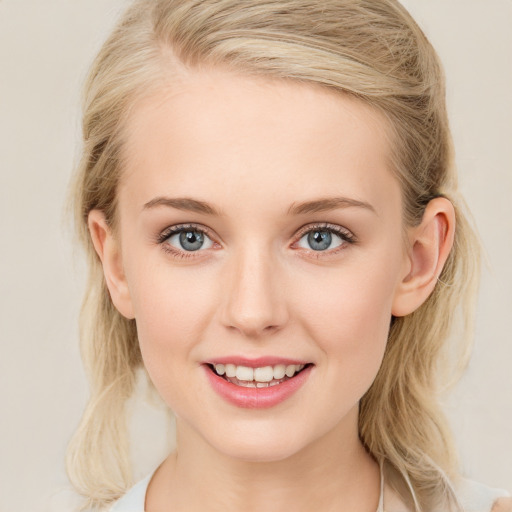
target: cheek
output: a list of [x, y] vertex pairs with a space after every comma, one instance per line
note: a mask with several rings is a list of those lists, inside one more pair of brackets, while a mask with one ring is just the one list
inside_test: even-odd
[[130, 283], [130, 290], [135, 313], [139, 340], [144, 363], [155, 384], [180, 377], [186, 369], [180, 363], [185, 360], [193, 361], [191, 354], [199, 342], [205, 325], [209, 322], [214, 311], [215, 299], [215, 286], [198, 268], [188, 272], [178, 271], [163, 263], [152, 264], [146, 257], [145, 264], [134, 267], [130, 275], [136, 276]]
[[381, 260], [378, 265], [372, 265], [370, 261], [363, 265], [341, 267], [311, 282], [303, 282], [304, 289], [308, 290], [307, 297], [300, 306], [302, 321], [310, 336], [324, 353], [332, 370], [338, 372], [342, 371], [346, 382], [358, 388], [370, 386], [380, 366], [386, 346], [391, 318], [391, 312], [396, 282], [396, 273], [391, 259], [387, 265]]

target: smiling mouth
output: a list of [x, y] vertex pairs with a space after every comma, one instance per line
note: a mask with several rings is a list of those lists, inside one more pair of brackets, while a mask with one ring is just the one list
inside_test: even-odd
[[312, 363], [296, 365], [295, 364], [287, 365], [280, 364], [273, 366], [267, 366], [254, 368], [245, 366], [230, 364], [209, 364], [207, 365], [213, 373], [234, 385], [242, 387], [257, 388], [265, 388], [275, 386], [292, 379], [302, 372], [305, 369], [313, 365]]

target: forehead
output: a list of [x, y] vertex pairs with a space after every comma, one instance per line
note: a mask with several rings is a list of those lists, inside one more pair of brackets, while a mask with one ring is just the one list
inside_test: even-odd
[[255, 197], [275, 197], [279, 192], [285, 202], [305, 200], [314, 195], [349, 195], [355, 199], [380, 201], [379, 192], [390, 186], [397, 188], [396, 181], [389, 169], [390, 155], [389, 129], [383, 116], [362, 101], [323, 87], [291, 81], [238, 76], [225, 71], [210, 70], [191, 72], [136, 105], [126, 125], [125, 164], [120, 193], [130, 196], [130, 200], [142, 204], [157, 195], [194, 196], [207, 201], [213, 193], [226, 202], [242, 189], [251, 191]]

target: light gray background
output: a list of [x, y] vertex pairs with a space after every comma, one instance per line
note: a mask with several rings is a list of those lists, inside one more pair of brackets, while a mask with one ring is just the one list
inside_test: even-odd
[[[0, 273], [0, 332], [1, 340], [0, 375], [2, 404], [0, 424], [0, 511], [26, 512], [71, 510], [63, 462], [65, 447], [85, 405], [87, 392], [78, 352], [77, 321], [85, 270], [71, 248], [71, 236], [63, 221], [63, 203], [70, 174], [76, 160], [79, 136], [79, 92], [86, 69], [125, 1], [121, 0], [0, 0], [0, 224], [1, 228]], [[447, 403], [466, 474], [485, 483], [512, 490], [512, 218], [509, 210], [512, 199], [512, 107], [511, 96], [512, 0], [409, 0], [404, 2], [436, 46], [446, 67], [450, 113], [463, 191], [474, 214], [488, 256], [489, 269], [485, 270], [478, 311], [475, 353], [468, 372]], [[154, 408], [141, 406], [143, 413], [134, 427], [140, 440], [136, 453], [136, 476], [144, 475], [158, 461], [160, 446], [153, 442], [147, 432], [159, 432], [162, 438], [162, 415]]]

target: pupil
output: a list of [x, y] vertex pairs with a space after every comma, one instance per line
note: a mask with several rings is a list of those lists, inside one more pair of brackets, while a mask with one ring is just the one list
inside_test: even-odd
[[186, 232], [180, 232], [180, 243], [183, 248], [188, 251], [195, 251], [201, 248], [204, 242], [204, 238], [202, 233], [198, 232], [193, 232], [190, 231]]
[[313, 250], [320, 251], [328, 249], [331, 244], [332, 238], [332, 234], [328, 231], [313, 231], [308, 236], [308, 242], [310, 246]]

